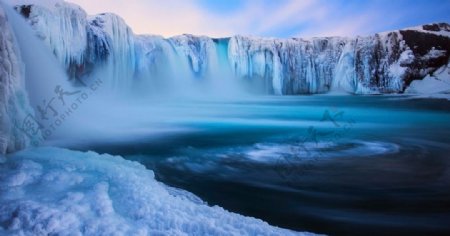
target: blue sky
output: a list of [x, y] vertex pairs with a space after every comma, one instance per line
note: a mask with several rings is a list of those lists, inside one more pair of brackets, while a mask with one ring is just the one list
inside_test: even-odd
[[271, 37], [347, 36], [362, 35], [414, 26], [432, 22], [450, 22], [450, 0], [373, 0], [369, 1], [355, 0], [164, 0], [95, 0], [71, 0], [80, 5], [90, 14], [105, 12], [113, 12], [123, 17], [136, 33], [146, 33], [170, 36], [187, 33], [220, 37], [238, 34]]

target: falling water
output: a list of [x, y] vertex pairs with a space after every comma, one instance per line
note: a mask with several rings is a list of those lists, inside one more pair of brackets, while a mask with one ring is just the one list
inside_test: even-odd
[[51, 52], [35, 34], [34, 32], [24, 19], [15, 11], [9, 6], [3, 6], [14, 31], [20, 50], [25, 74], [26, 87], [29, 97], [32, 106], [35, 108], [43, 103], [43, 101], [51, 99], [55, 93], [55, 89], [58, 85], [63, 88], [68, 88], [73, 87], [69, 82], [66, 74], [59, 64], [55, 57]]
[[[12, 7], [5, 5], [3, 7], [14, 32], [17, 43], [20, 50], [20, 58], [25, 77], [25, 88], [28, 95], [31, 107], [34, 109], [35, 113], [32, 118], [27, 117], [36, 127], [40, 127], [40, 133], [43, 137], [37, 138], [41, 141], [45, 141], [52, 138], [56, 138], [56, 134], [63, 134], [68, 130], [67, 127], [75, 129], [83, 124], [79, 122], [74, 125], [67, 122], [70, 118], [74, 120], [74, 116], [83, 114], [75, 114], [80, 112], [76, 112], [91, 95], [94, 87], [95, 91], [102, 84], [102, 80], [94, 80], [87, 84], [86, 87], [76, 87], [70, 82], [66, 73], [63, 68], [49, 49], [34, 33], [32, 29], [27, 23]], [[20, 123], [26, 122], [24, 121], [17, 121]]]

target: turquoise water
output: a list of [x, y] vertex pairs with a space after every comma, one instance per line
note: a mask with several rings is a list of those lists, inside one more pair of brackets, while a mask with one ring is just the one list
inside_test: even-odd
[[[446, 100], [428, 99], [406, 99], [394, 96], [300, 96], [296, 97], [263, 97], [238, 101], [189, 102], [162, 104], [163, 110], [157, 109], [159, 113], [169, 112], [170, 116], [155, 114], [159, 118], [148, 124], [150, 129], [157, 128], [170, 131], [156, 134], [141, 135], [137, 138], [127, 140], [106, 140], [90, 145], [79, 145], [75, 148], [121, 155], [128, 159], [137, 161], [155, 171], [158, 181], [193, 192], [211, 205], [219, 205], [230, 211], [262, 219], [273, 225], [296, 230], [330, 234], [347, 235], [399, 233], [418, 234], [448, 234], [450, 230], [450, 121], [450, 102]], [[155, 112], [153, 106], [147, 113]]]

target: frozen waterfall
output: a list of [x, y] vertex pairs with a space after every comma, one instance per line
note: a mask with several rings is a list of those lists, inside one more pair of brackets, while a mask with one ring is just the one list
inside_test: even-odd
[[[76, 5], [56, 0], [47, 5], [35, 0], [24, 0], [24, 3], [15, 6], [16, 10], [22, 14], [32, 26], [36, 33], [47, 45], [68, 73], [70, 79], [84, 83], [101, 78], [113, 93], [121, 93], [158, 96], [171, 94], [207, 97], [206, 95], [218, 94], [235, 96], [242, 90], [265, 94], [288, 95], [325, 93], [339, 91], [356, 94], [403, 93], [413, 80], [419, 80], [447, 65], [450, 54], [450, 27], [445, 23], [377, 34], [352, 38], [338, 37], [328, 37], [305, 39], [298, 38], [282, 39], [233, 36], [229, 38], [215, 39], [204, 36], [182, 35], [168, 38], [152, 35], [135, 35], [125, 21], [118, 16], [110, 13], [88, 16], [85, 11]], [[443, 52], [430, 56], [433, 50]]]

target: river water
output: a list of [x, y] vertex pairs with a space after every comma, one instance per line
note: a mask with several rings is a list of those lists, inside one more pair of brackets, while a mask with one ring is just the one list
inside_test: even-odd
[[[169, 131], [148, 135], [143, 131], [133, 139], [101, 141], [88, 145], [78, 145], [76, 149], [87, 150], [120, 155], [130, 160], [138, 161], [154, 171], [157, 179], [169, 185], [187, 190], [195, 194], [210, 205], [217, 205], [234, 212], [262, 219], [273, 225], [294, 230], [337, 235], [397, 234], [406, 233], [413, 235], [450, 234], [450, 143], [450, 102], [446, 100], [410, 98], [395, 96], [321, 96], [271, 97], [229, 101], [187, 102], [159, 104], [161, 109], [149, 108], [146, 114], [170, 112], [170, 116], [153, 115], [157, 117], [147, 126]], [[142, 117], [139, 127], [147, 125]]]

